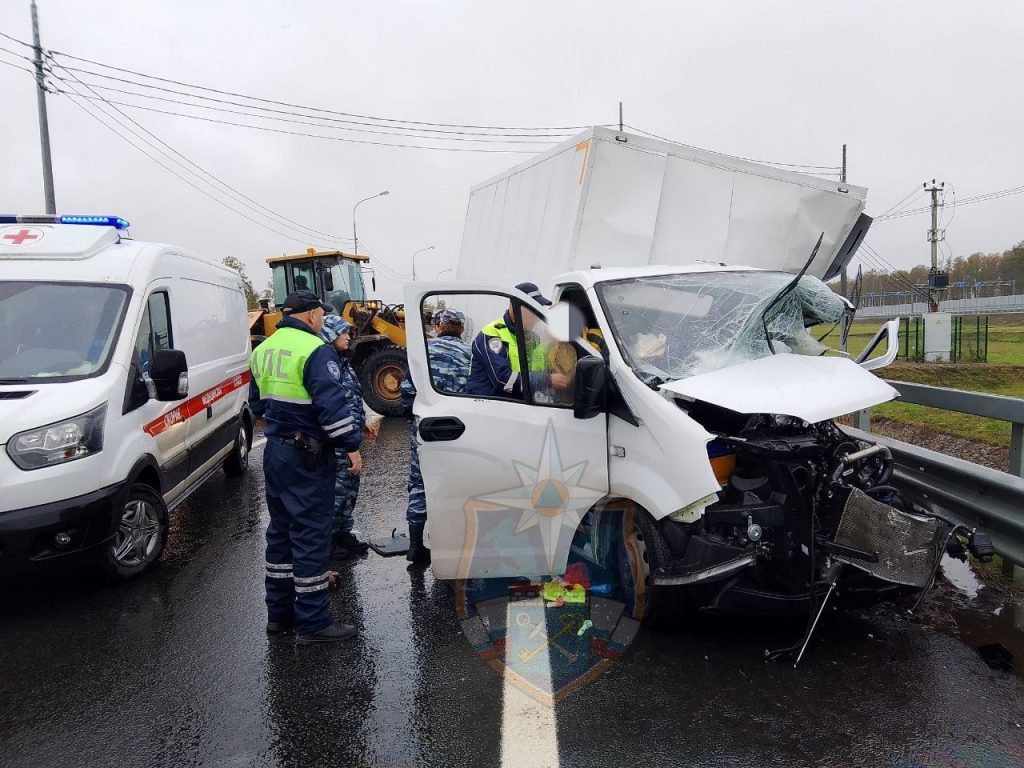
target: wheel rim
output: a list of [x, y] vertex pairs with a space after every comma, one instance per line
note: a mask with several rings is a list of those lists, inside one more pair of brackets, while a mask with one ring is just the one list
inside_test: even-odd
[[628, 532], [624, 538], [624, 544], [627, 554], [627, 566], [632, 583], [633, 611], [633, 618], [642, 618], [646, 610], [647, 594], [650, 583], [650, 566], [646, 543], [642, 533], [634, 522], [630, 520], [627, 528]]
[[389, 364], [381, 367], [374, 374], [373, 382], [375, 391], [381, 399], [390, 402], [396, 401], [400, 398], [401, 390], [401, 382], [405, 376], [403, 366], [396, 364]]
[[118, 528], [112, 550], [113, 559], [121, 565], [131, 567], [144, 564], [153, 559], [159, 543], [161, 525], [158, 512], [152, 504], [142, 500], [133, 500], [126, 503]]
[[244, 426], [240, 428], [238, 438], [238, 458], [240, 466], [244, 469], [247, 468], [249, 456], [249, 446], [247, 434]]

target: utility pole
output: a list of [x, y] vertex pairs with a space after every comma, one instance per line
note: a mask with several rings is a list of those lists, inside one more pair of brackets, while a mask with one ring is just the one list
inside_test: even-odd
[[620, 100], [619, 105], [619, 129], [620, 133], [623, 132], [623, 104]]
[[[848, 317], [845, 312], [841, 320], [840, 336], [840, 348], [843, 353], [847, 352], [848, 323], [849, 323]], [[844, 265], [841, 272], [840, 279], [840, 289], [841, 293], [844, 298], [848, 298], [848, 276], [847, 267]], [[840, 178], [841, 183], [846, 183], [847, 161], [847, 144], [842, 144], [842, 162]]]
[[923, 185], [925, 191], [931, 193], [931, 228], [928, 233], [928, 239], [931, 250], [931, 267], [929, 275], [928, 293], [929, 297], [929, 312], [938, 312], [938, 298], [940, 290], [948, 288], [948, 274], [943, 278], [943, 274], [939, 271], [937, 262], [938, 252], [938, 244], [944, 237], [944, 232], [940, 232], [938, 228], [939, 200], [939, 193], [944, 190], [944, 182], [936, 184], [936, 180], [932, 179], [930, 188], [927, 182]]
[[43, 69], [42, 54], [36, 0], [31, 0], [31, 17], [33, 33], [34, 65], [36, 77], [38, 118], [39, 124], [44, 190], [46, 213], [55, 214], [56, 210], [48, 122], [45, 96], [46, 92]]

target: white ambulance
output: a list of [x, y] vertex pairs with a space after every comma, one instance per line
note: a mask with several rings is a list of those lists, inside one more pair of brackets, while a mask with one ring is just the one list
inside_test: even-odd
[[249, 342], [246, 301], [238, 273], [175, 246], [134, 241], [124, 235], [128, 222], [113, 216], [0, 216], [0, 573], [23, 572], [83, 559], [96, 559], [113, 577], [128, 578], [141, 572], [159, 558], [167, 538], [169, 512], [222, 466], [230, 476], [246, 473], [254, 423], [247, 403]]

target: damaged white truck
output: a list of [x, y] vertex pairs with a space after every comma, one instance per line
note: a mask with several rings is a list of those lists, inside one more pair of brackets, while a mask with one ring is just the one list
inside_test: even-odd
[[[561, 575], [572, 558], [612, 571], [633, 616], [656, 625], [685, 605], [723, 612], [815, 614], [832, 589], [874, 600], [902, 590], [926, 588], [947, 545], [968, 545], [945, 522], [914, 506], [889, 484], [893, 463], [885, 448], [851, 440], [834, 421], [840, 416], [893, 399], [898, 393], [869, 370], [890, 363], [897, 352], [896, 322], [886, 325], [859, 360], [829, 350], [818, 340], [854, 309], [823, 283], [849, 261], [870, 221], [862, 215], [866, 190], [604, 129], [596, 129], [473, 190], [457, 283], [407, 285], [406, 302], [426, 313], [442, 305], [467, 313], [466, 341], [487, 324], [503, 317], [513, 331], [522, 393], [494, 398], [440, 390], [430, 377], [425, 336], [409, 335], [409, 361], [416, 393], [417, 436], [428, 504], [432, 568], [439, 579]], [[555, 300], [549, 308], [509, 286], [529, 279]], [[572, 387], [554, 388], [552, 371], [570, 375]]]

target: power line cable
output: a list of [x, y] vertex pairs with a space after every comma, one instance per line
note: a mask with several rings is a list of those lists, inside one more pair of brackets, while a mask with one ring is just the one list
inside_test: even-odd
[[35, 46], [32, 44], [22, 40], [4, 32], [0, 31], [0, 36], [13, 42], [28, 48], [34, 50]]
[[876, 276], [883, 280], [892, 288], [898, 291], [915, 295], [919, 295], [927, 298], [927, 294], [921, 289], [897, 273], [892, 272], [886, 269], [886, 267], [876, 261], [865, 251], [859, 255], [863, 263], [867, 264], [872, 272], [875, 272]]
[[[60, 64], [53, 59], [63, 70], [92, 76], [184, 97], [190, 99], [230, 105], [272, 114], [304, 118], [338, 124], [390, 129], [382, 131], [361, 131], [402, 137], [440, 140], [532, 144], [553, 143], [544, 139], [561, 140], [570, 137], [570, 133], [554, 134], [499, 134], [384, 125], [378, 123], [307, 114], [288, 110], [277, 109], [191, 93], [126, 79]], [[217, 109], [206, 105], [192, 103], [91, 82], [91, 86], [105, 90], [155, 100], [187, 104], [198, 108]], [[439, 136], [422, 136], [421, 133], [443, 134]], [[395, 131], [415, 131], [419, 133], [403, 133]], [[216, 111], [234, 112], [233, 110], [221, 109]], [[319, 111], [314, 108], [305, 108], [309, 111]], [[323, 127], [320, 123], [306, 123]], [[344, 130], [358, 130], [353, 127]], [[252, 116], [262, 116], [236, 112]]]
[[[952, 201], [949, 218], [944, 224], [939, 224], [943, 228], [947, 228], [952, 222], [955, 217], [957, 205], [957, 196], [955, 186], [949, 182], [948, 186], [952, 194]], [[945, 189], [943, 195], [943, 204], [945, 204]]]
[[[829, 166], [802, 164], [789, 163], [773, 161], [760, 160], [719, 152], [712, 153], [736, 159], [767, 165], [772, 165], [795, 168], [818, 170], [829, 170], [837, 172], [841, 170], [841, 166]], [[646, 136], [660, 140], [665, 141], [694, 149], [700, 149], [644, 130], [632, 125], [625, 125], [623, 126]]]
[[496, 126], [418, 121], [365, 115], [303, 105], [248, 95], [147, 74], [142, 72], [112, 65], [52, 49], [51, 54], [64, 57], [103, 68], [148, 79], [213, 93], [298, 109], [302, 109], [364, 120], [411, 125], [416, 125], [440, 128], [458, 128], [493, 131], [574, 131], [583, 130], [591, 126], [552, 126], [538, 127], [516, 126]]
[[[148, 157], [167, 171], [212, 200], [253, 223], [273, 233], [292, 241], [302, 241], [293, 234], [281, 231], [233, 207], [187, 178], [121, 133], [108, 122], [96, 114], [99, 110], [94, 111], [86, 106], [89, 102], [81, 102], [77, 99], [78, 94], [68, 94], [72, 103], [121, 139]], [[104, 112], [104, 117], [110, 118]]]
[[387, 273], [395, 279], [402, 281], [412, 276], [407, 273], [401, 273], [396, 269], [389, 266], [372, 252], [369, 248], [365, 247], [364, 241], [360, 239], [360, 245], [365, 255], [371, 258], [372, 261], [383, 269]]
[[[165, 110], [100, 98], [110, 104], [171, 116], [274, 133], [363, 145], [417, 149], [433, 151], [511, 154], [525, 154], [536, 155], [537, 151], [527, 150], [429, 146], [414, 144], [383, 142], [317, 134], [249, 124]], [[77, 94], [80, 98], [96, 100], [95, 98]], [[58, 89], [54, 93], [63, 93]]]
[[[971, 197], [959, 199], [955, 202], [957, 206], [969, 205], [1024, 193], [1024, 186], [1022, 186], [985, 193]], [[896, 214], [877, 219], [875, 220], [889, 220], [896, 219], [928, 212], [932, 209], [929, 206], [902, 211]]]
[[[281, 110], [265, 110], [278, 114], [262, 114], [202, 104], [197, 104], [187, 101], [106, 86], [96, 83], [75, 79], [93, 89], [99, 89], [188, 107], [238, 115], [263, 120], [272, 120], [333, 130], [417, 139], [506, 145], [507, 144], [534, 145], [544, 148], [552, 146], [553, 142], [544, 140], [537, 141], [520, 139], [497, 140], [485, 138], [438, 136], [424, 136], [415, 134], [350, 127], [346, 125], [331, 125], [313, 121], [351, 122], [308, 115], [313, 120], [302, 120], [287, 116], [283, 117], [277, 115], [292, 115], [298, 113], [288, 113]], [[143, 109], [142, 105], [109, 99], [96, 95], [109, 103]], [[211, 100], [246, 108], [248, 105], [217, 99]], [[57, 63], [60, 68], [70, 73], [75, 71]]]
[[28, 62], [33, 63], [33, 59], [30, 57], [19, 53], [2, 46], [0, 46], [0, 51], [6, 52], [10, 55]]
[[[332, 233], [320, 231], [289, 218], [258, 202], [222, 180], [180, 152], [150, 131], [144, 126], [114, 106], [109, 106], [112, 110], [136, 126], [148, 136], [204, 175], [237, 197], [232, 199], [257, 214], [268, 214], [273, 217], [280, 220], [282, 225], [290, 228], [294, 228], [306, 238], [315, 237], [322, 237], [332, 240], [347, 242], [352, 242], [351, 239]], [[72, 78], [84, 87], [90, 89], [88, 84], [83, 82], [72, 74]], [[50, 72], [55, 78], [59, 79], [55, 73]], [[80, 94], [83, 98], [87, 98], [84, 94]], [[195, 174], [192, 170], [188, 172]]]
[[928, 294], [912, 282], [909, 277], [905, 277], [900, 273], [907, 270], [896, 270], [891, 263], [886, 260], [871, 246], [865, 242], [860, 246], [865, 250], [865, 254], [872, 255], [875, 260], [876, 267], [882, 269], [883, 273], [887, 274], [893, 279], [901, 283], [908, 289], [913, 292], [926, 297]]
[[924, 189], [922, 185], [916, 185], [904, 198], [874, 218], [877, 219], [881, 217], [887, 216], [895, 212], [900, 208], [910, 204], [911, 201], [924, 194]]
[[0, 59], [0, 64], [4, 64], [8, 66], [22, 71], [28, 73], [33, 76], [35, 76], [35, 72], [31, 69], [18, 64], [9, 62], [3, 59]]

